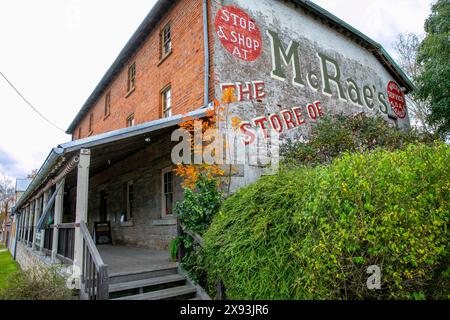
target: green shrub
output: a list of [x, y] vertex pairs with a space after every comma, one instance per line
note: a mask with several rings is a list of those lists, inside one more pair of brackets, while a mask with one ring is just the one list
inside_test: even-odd
[[[412, 145], [394, 152], [379, 150], [357, 154], [345, 154], [330, 165], [303, 167], [262, 178], [256, 183], [240, 190], [225, 202], [205, 235], [205, 266], [208, 276], [208, 290], [213, 297], [216, 276], [222, 278], [229, 299], [386, 299], [449, 298], [448, 276], [449, 234], [450, 147], [437, 143], [433, 145]], [[382, 270], [381, 290], [368, 290], [367, 285], [367, 267], [378, 265]]]
[[74, 299], [73, 291], [67, 288], [66, 283], [66, 279], [58, 273], [58, 269], [55, 267], [36, 267], [25, 270], [20, 270], [10, 275], [7, 280], [6, 285], [0, 292], [0, 300], [70, 300]]
[[188, 230], [199, 233], [203, 233], [209, 226], [213, 217], [217, 212], [220, 207], [222, 199], [222, 195], [218, 188], [218, 181], [215, 179], [208, 179], [202, 175], [196, 183], [196, 190], [192, 190], [187, 187], [184, 191], [184, 200], [176, 204], [175, 211], [184, 227]]
[[204, 267], [204, 254], [203, 250], [200, 245], [194, 242], [191, 236], [186, 236], [183, 243], [185, 250], [185, 255], [182, 260], [180, 265], [182, 269], [186, 271], [189, 275], [192, 281], [197, 284], [201, 286], [206, 286], [206, 271]]
[[[202, 175], [196, 183], [196, 189], [192, 190], [187, 187], [184, 191], [184, 200], [176, 205], [175, 210], [179, 218], [181, 223], [186, 230], [200, 234], [204, 233], [210, 225], [213, 218], [217, 213], [222, 203], [222, 194], [218, 189], [219, 181], [215, 179], [210, 179]], [[170, 244], [170, 250], [172, 258], [175, 259], [179, 248], [183, 246], [185, 254], [181, 262], [182, 269], [186, 271], [195, 283], [202, 285], [206, 284], [206, 278], [203, 260], [204, 256], [201, 247], [193, 241], [192, 236], [186, 235], [184, 236], [175, 238]]]
[[172, 260], [175, 261], [177, 260], [177, 255], [181, 245], [183, 245], [184, 237], [178, 236], [172, 240], [169, 244], [169, 249], [170, 255]]
[[283, 158], [282, 164], [287, 167], [291, 167], [301, 165], [314, 165], [328, 163], [346, 152], [360, 152], [374, 149], [380, 147], [386, 150], [395, 150], [401, 148], [405, 145], [412, 143], [431, 143], [438, 138], [426, 132], [421, 133], [415, 130], [405, 131], [398, 130], [390, 126], [384, 119], [377, 117], [370, 117], [362, 113], [352, 117], [340, 115], [326, 116], [313, 128], [308, 141], [304, 142], [290, 140], [281, 146], [281, 154]]

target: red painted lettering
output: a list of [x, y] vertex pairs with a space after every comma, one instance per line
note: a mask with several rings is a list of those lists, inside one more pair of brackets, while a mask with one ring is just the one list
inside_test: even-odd
[[247, 122], [243, 122], [240, 127], [241, 132], [246, 136], [243, 139], [244, 144], [247, 145], [252, 143], [255, 141], [256, 137], [255, 133], [253, 132], [251, 123]]
[[293, 111], [297, 121], [298, 125], [298, 126], [302, 125], [306, 123], [306, 121], [303, 116], [302, 113], [301, 108], [299, 107], [296, 107], [292, 108], [292, 112]]
[[297, 126], [293, 120], [293, 113], [289, 110], [282, 110], [281, 113], [283, 117], [287, 130], [293, 129], [293, 128], [297, 127]]

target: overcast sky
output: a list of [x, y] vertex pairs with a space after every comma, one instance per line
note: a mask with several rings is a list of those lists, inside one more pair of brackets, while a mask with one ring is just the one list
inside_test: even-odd
[[[0, 69], [33, 105], [60, 127], [66, 129], [76, 114], [127, 41], [156, 1], [151, 0], [3, 0], [0, 3]], [[39, 168], [53, 147], [70, 140], [69, 136], [54, 128], [35, 114], [0, 77], [0, 171], [12, 178], [26, 176], [32, 169]], [[317, 3], [383, 45], [392, 54], [392, 45], [398, 33], [405, 32], [423, 33], [423, 24], [430, 11], [431, 0], [313, 0]]]

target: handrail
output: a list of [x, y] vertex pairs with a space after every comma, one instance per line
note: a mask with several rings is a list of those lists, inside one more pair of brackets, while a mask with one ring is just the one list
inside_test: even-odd
[[180, 223], [180, 227], [182, 228], [182, 231], [192, 237], [196, 243], [203, 247], [204, 241], [202, 237], [198, 234], [192, 231], [186, 230], [186, 227]]
[[83, 241], [83, 253], [82, 270], [81, 281], [84, 286], [83, 290], [89, 300], [109, 300], [109, 279], [107, 270], [107, 266], [103, 261], [84, 221], [80, 221], [79, 225]]
[[58, 227], [57, 225], [58, 229], [72, 229], [76, 228], [76, 224], [74, 223], [66, 223], [64, 224], [59, 224]]
[[68, 223], [64, 224], [61, 224], [53, 227], [58, 230], [58, 238], [57, 257], [61, 260], [68, 264], [73, 264], [74, 257], [75, 243], [75, 233], [76, 227], [75, 223]]
[[[201, 236], [195, 232], [186, 229], [186, 228], [181, 222], [179, 218], [177, 220], [177, 224], [178, 236], [182, 236], [185, 234], [190, 236], [194, 241], [196, 243], [202, 248], [204, 247], [204, 241], [202, 237], [203, 236]], [[222, 281], [219, 276], [218, 278], [217, 276], [216, 283], [216, 300], [224, 300], [226, 299], [225, 288]], [[178, 261], [181, 262], [186, 253], [184, 245], [182, 244], [179, 249], [178, 256]]]

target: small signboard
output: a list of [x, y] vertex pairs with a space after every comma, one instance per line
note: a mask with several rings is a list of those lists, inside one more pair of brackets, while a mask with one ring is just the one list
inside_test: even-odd
[[111, 225], [109, 221], [107, 222], [95, 222], [94, 227], [94, 231], [95, 241], [97, 245], [99, 245], [112, 244], [112, 240]]
[[40, 243], [41, 241], [42, 231], [40, 230], [36, 232], [36, 243]]

